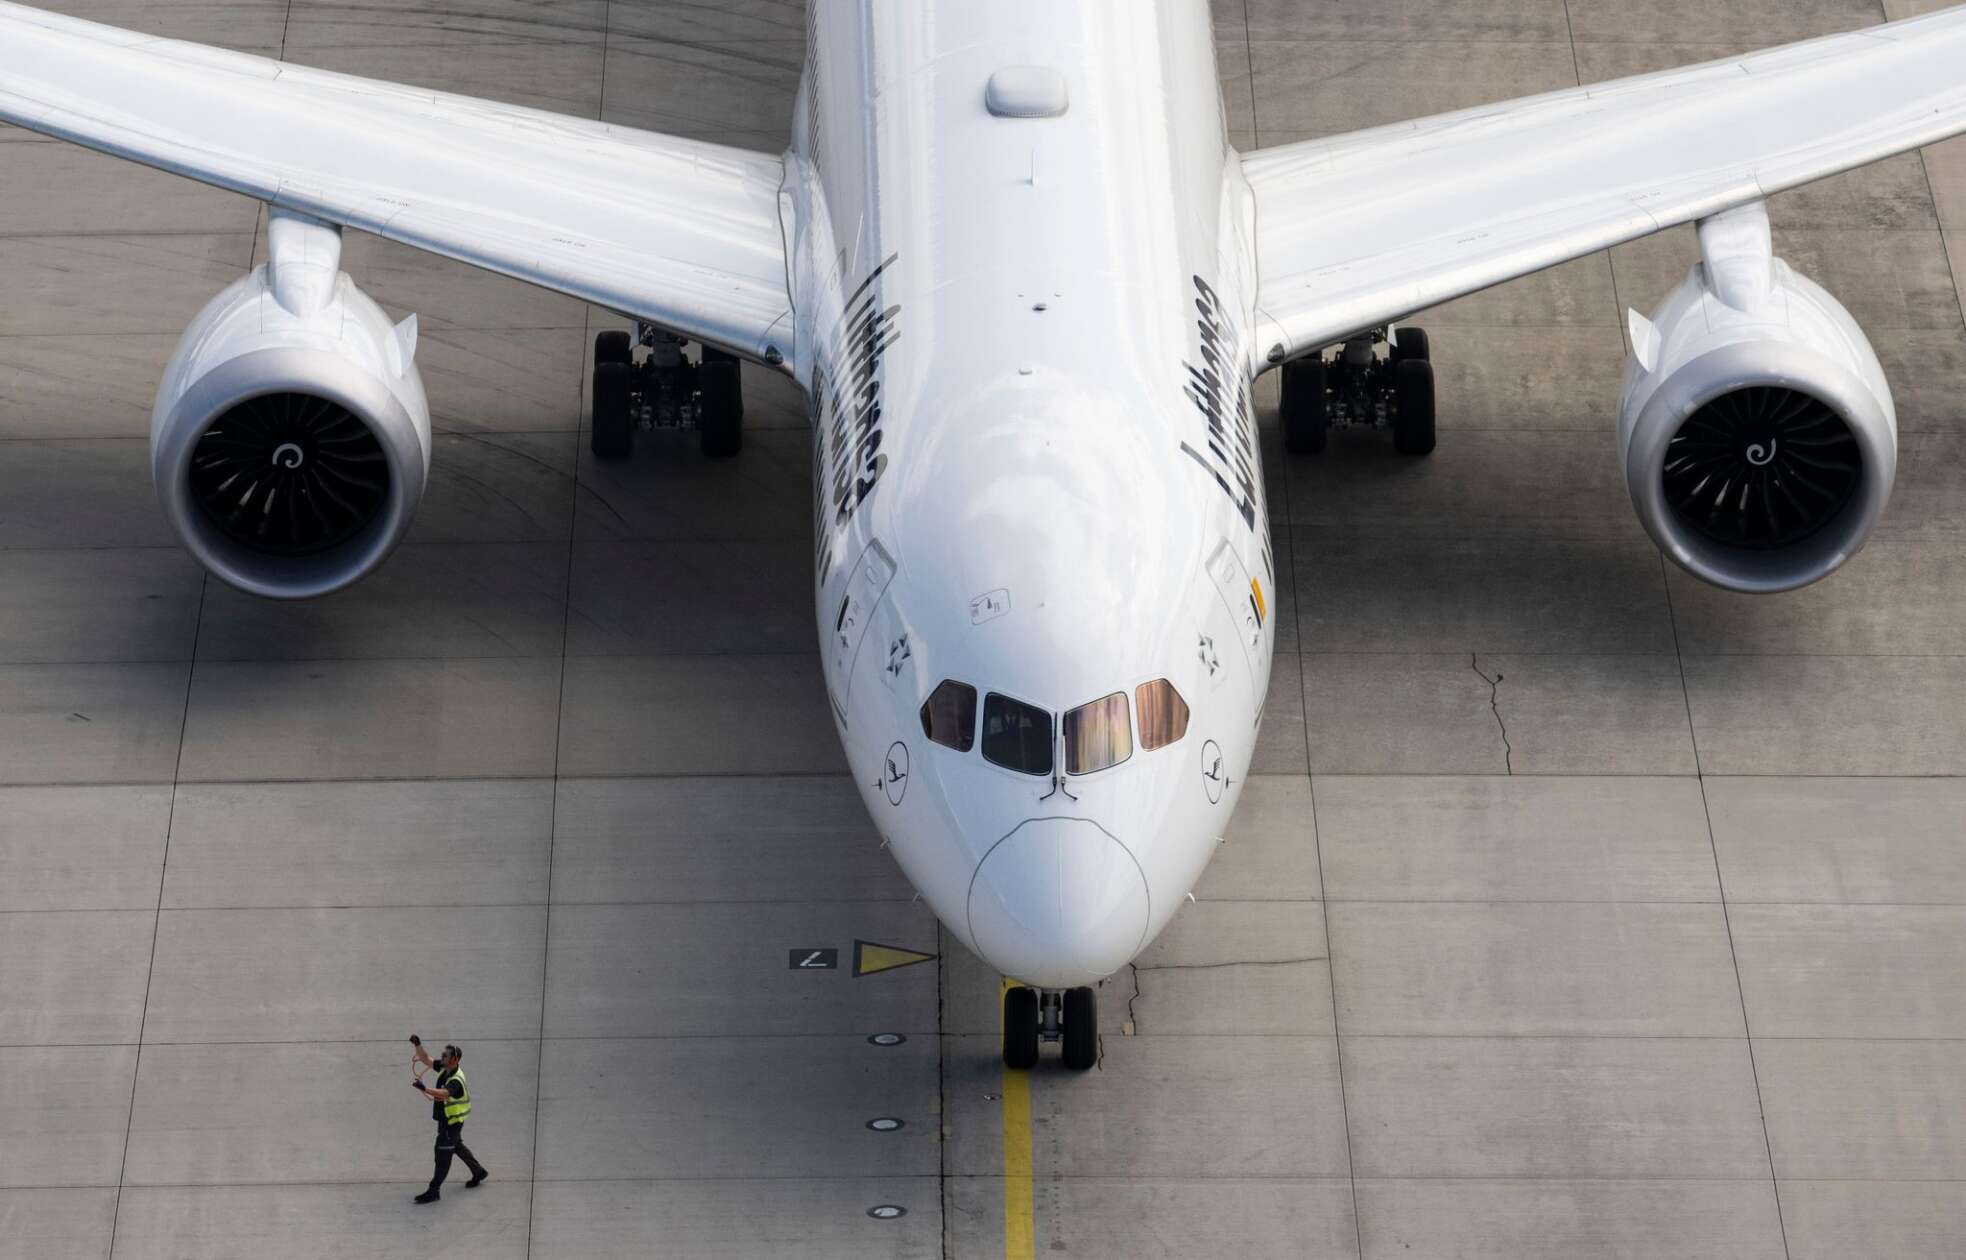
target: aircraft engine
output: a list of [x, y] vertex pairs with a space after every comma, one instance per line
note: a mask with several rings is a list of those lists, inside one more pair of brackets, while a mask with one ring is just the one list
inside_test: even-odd
[[1896, 462], [1896, 418], [1891, 393], [1874, 351], [1852, 316], [1827, 292], [1773, 256], [1765, 208], [1758, 203], [1701, 223], [1702, 260], [1649, 319], [1630, 314], [1632, 353], [1626, 364], [1618, 428], [1627, 487], [1646, 531], [1673, 561], [1707, 582], [1740, 592], [1772, 592], [1800, 587], [1828, 575], [1860, 549], [1883, 512], [1893, 484]]
[[403, 537], [425, 487], [431, 447], [429, 407], [415, 362], [415, 317], [396, 324], [340, 270], [339, 229], [276, 210], [269, 218], [270, 260], [224, 290], [191, 323], [168, 366], [152, 413], [152, 473], [166, 515], [185, 546], [213, 573], [243, 591], [274, 598], [307, 598], [341, 589], [373, 570]]

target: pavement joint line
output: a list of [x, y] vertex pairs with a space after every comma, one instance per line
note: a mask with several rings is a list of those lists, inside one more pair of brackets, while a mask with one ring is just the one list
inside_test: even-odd
[[[1457, 1182], [1742, 1184], [1759, 1186], [1768, 1180], [1762, 1176], [1676, 1176], [1660, 1174], [1550, 1174], [1498, 1171], [1460, 1174], [1452, 1173], [1372, 1174], [1351, 1178], [1333, 1174], [1263, 1173], [1192, 1173], [1150, 1179], [1175, 1183], [1248, 1182], [1287, 1184], [1358, 1182], [1377, 1184]], [[737, 1176], [602, 1176], [571, 1178], [521, 1178], [514, 1175], [497, 1179], [503, 1185], [670, 1184], [818, 1183], [928, 1182], [940, 1179], [934, 1172], [868, 1175], [768, 1174]], [[239, 1182], [140, 1182], [128, 1184], [130, 1190], [246, 1190], [298, 1188], [328, 1188], [413, 1185], [413, 1181], [372, 1179]], [[1781, 1177], [1784, 1184], [1886, 1185], [1891, 1184], [1966, 1185], [1966, 1179], [1892, 1175], [1888, 1177]], [[107, 1182], [53, 1186], [0, 1184], [0, 1192], [113, 1190], [116, 1186]], [[1053, 1181], [1134, 1184], [1141, 1178], [1117, 1174], [1058, 1174]], [[950, 1173], [949, 1180], [985, 1184], [1001, 1180], [1001, 1174]]]
[[[1953, 275], [1960, 274], [1952, 255], [1951, 242], [1951, 230], [1940, 218], [1939, 225], [1941, 252], [1947, 262], [1948, 270]], [[1921, 172], [1924, 176], [1928, 192], [1932, 198], [1936, 217], [1940, 203], [1930, 171], [1930, 165], [1925, 156], [1925, 151], [1921, 149], [1918, 153]], [[1966, 293], [1961, 293], [1955, 284], [1955, 299], [1960, 309], [1962, 324], [1966, 324]]]
[[[41, 668], [185, 665], [196, 663], [211, 666], [249, 666], [280, 668], [322, 664], [467, 664], [483, 661], [546, 661], [563, 659], [559, 652], [479, 653], [419, 656], [261, 657], [228, 657], [222, 656], [132, 659], [0, 661], [0, 668]], [[639, 660], [690, 661], [711, 658], [798, 658], [811, 654], [796, 652], [705, 652], [697, 653], [629, 654], [572, 654], [563, 658], [578, 661], [635, 659]]]
[[[803, 1175], [794, 1173], [737, 1176], [663, 1177], [602, 1176], [573, 1178], [522, 1178], [515, 1175], [495, 1177], [497, 1185], [580, 1185], [596, 1183], [625, 1184], [696, 1184], [770, 1182], [790, 1182], [804, 1184], [819, 1182], [850, 1182], [927, 1181], [936, 1178], [934, 1173], [898, 1173], [861, 1176], [822, 1174]], [[415, 1180], [403, 1179], [356, 1178], [345, 1180], [321, 1179], [285, 1181], [177, 1182], [130, 1182], [129, 1190], [241, 1190], [299, 1188], [328, 1188], [411, 1185]], [[0, 1192], [29, 1190], [106, 1190], [116, 1188], [112, 1183], [51, 1186], [25, 1185], [0, 1185]]]
[[[917, 904], [908, 898], [891, 897], [862, 899], [611, 901], [586, 901], [565, 899], [513, 902], [473, 902], [247, 905], [184, 905], [163, 907], [161, 913], [215, 913], [283, 911], [366, 911], [535, 908], [555, 907], [585, 909], [643, 909], [697, 907], [783, 907], [892, 906]], [[85, 907], [37, 909], [0, 909], [0, 916], [36, 914], [109, 914], [152, 913], [150, 907]], [[1665, 902], [1659, 904], [1698, 904]]]
[[1248, 8], [1248, 0], [1243, 0], [1243, 6], [1245, 70], [1247, 74], [1251, 134], [1260, 148], [1260, 130], [1258, 125], [1253, 48], [1253, 40], [1250, 27]]
[[208, 572], [202, 579], [193, 635], [193, 661], [186, 667], [171, 796], [166, 813], [163, 848], [158, 873], [158, 887], [144, 993], [131, 1077], [126, 1129], [119, 1169], [117, 1191], [112, 1213], [109, 1255], [113, 1260], [120, 1221], [120, 1210], [138, 1096], [149, 1000], [154, 983], [155, 966], [163, 919], [162, 907], [168, 882], [168, 861], [179, 788], [176, 779], [182, 766], [195, 680], [196, 640], [211, 579]]
[[150, 238], [198, 238], [227, 237], [247, 234], [248, 229], [176, 228], [159, 228], [136, 233], [110, 230], [56, 230], [0, 231], [0, 241], [41, 240], [54, 238], [67, 239], [128, 239], [134, 236]]
[[[1653, 1181], [1699, 1183], [1713, 1182], [1759, 1184], [1767, 1179], [1759, 1175], [1687, 1175], [1632, 1173], [1601, 1174], [1525, 1173], [1510, 1171], [1467, 1173], [1373, 1173], [1351, 1178], [1341, 1174], [1249, 1171], [1216, 1173], [1198, 1172], [1152, 1176], [1151, 1180], [1172, 1182], [1247, 1181], [1287, 1183], [1334, 1183], [1355, 1180], [1362, 1182], [1452, 1181], [1497, 1181], [1602, 1182]], [[1945, 1185], [1966, 1184], [1966, 1178], [1891, 1176], [1885, 1177], [1783, 1177], [1783, 1181], [1822, 1181], [1861, 1184], [1908, 1182]], [[1054, 1180], [1127, 1183], [1140, 1180], [1137, 1175], [1118, 1173], [1059, 1173]], [[1000, 1173], [954, 1173], [954, 1179], [982, 1182], [1000, 1181]], [[615, 1180], [651, 1180], [647, 1178], [619, 1178]]]
[[[1751, 1038], [1739, 1033], [1423, 1032], [1376, 1031], [1343, 1033], [1346, 1041], [1727, 1042], [1853, 1044], [1966, 1045], [1966, 1036], [1925, 1036], [1825, 1034], [1755, 1034]], [[863, 1033], [717, 1033], [620, 1036], [592, 1035], [504, 1036], [473, 1036], [468, 1039], [477, 1044], [522, 1045], [549, 1043], [629, 1042], [653, 1044], [684, 1043], [723, 1039], [755, 1042], [836, 1041], [848, 1043], [864, 1041]], [[356, 1047], [394, 1046], [397, 1040], [312, 1038], [281, 1041], [144, 1041], [143, 1046], [200, 1049], [303, 1046]], [[0, 1051], [27, 1050], [130, 1048], [138, 1042], [0, 1043]], [[1237, 1038], [1277, 1041], [1318, 1041], [1332, 1034], [1320, 1032], [1238, 1032]], [[1218, 1031], [1141, 1033], [1138, 1038], [1174, 1041], [1222, 1036]], [[879, 1031], [901, 1032], [913, 1039], [938, 1036], [933, 1030], [910, 1030], [884, 1025]], [[975, 1040], [992, 1036], [985, 1033], [945, 1033], [946, 1038]]]
[[[774, 906], [790, 907], [911, 906], [917, 904], [912, 898], [882, 897], [874, 898], [788, 899], [751, 900], [741, 899], [590, 901], [565, 899], [513, 901], [454, 901], [419, 903], [317, 903], [201, 905], [170, 905], [154, 912], [163, 913], [232, 913], [304, 910], [363, 912], [368, 911], [472, 909], [524, 909], [549, 907], [596, 909], [619, 908]], [[149, 906], [27, 909], [0, 909], [0, 915], [24, 914], [124, 914], [153, 912]]]
[[[1520, 772], [1512, 776], [1499, 772], [1443, 772], [1435, 770], [1347, 770], [1313, 771], [1310, 778], [1427, 779], [1558, 779], [1694, 780], [1703, 776], [1688, 773], [1545, 770]], [[488, 774], [478, 773], [461, 778], [447, 775], [271, 780], [183, 779], [175, 787], [251, 787], [278, 784], [334, 785], [541, 781], [538, 773]], [[659, 773], [644, 772], [566, 776], [565, 782], [693, 781], [714, 780], [718, 782], [767, 778], [843, 778], [834, 772], [797, 771], [779, 775], [763, 772], [678, 771]], [[1966, 762], [1959, 771], [1877, 776], [1867, 776], [1846, 771], [1776, 772], [1731, 772], [1706, 776], [1715, 779], [1756, 780], [1783, 779], [1810, 780], [1954, 780], [1966, 778]], [[113, 780], [27, 780], [0, 783], [0, 793], [10, 789], [149, 787], [174, 786], [170, 779], [117, 779]], [[1267, 771], [1252, 777], [1295, 778], [1304, 773]], [[1302, 898], [1245, 898], [1254, 901], [1296, 901]]]
[[[1773, 1156], [1772, 1139], [1767, 1120], [1765, 1098], [1759, 1080], [1759, 1070], [1751, 1024], [1733, 931], [1704, 773], [1698, 779], [1706, 831], [1735, 981], [1759, 1117], [1764, 1136], [1764, 1151], [1785, 1258], [1793, 1257], [1787, 1233], [1787, 1220], [1782, 1208], [1778, 1165]], [[1693, 753], [1696, 772], [1703, 772], [1683, 656], [1679, 657], [1679, 669], [1688, 737]], [[1676, 653], [1679, 643], [1676, 613], [1671, 594], [1670, 574], [1666, 571], [1667, 559], [1662, 551], [1659, 561], [1669, 623], [1672, 627]]]
[[[1333, 1056], [1340, 1093], [1341, 1113], [1346, 1152], [1346, 1181], [1349, 1191], [1355, 1255], [1364, 1260], [1364, 1232], [1358, 1197], [1357, 1161], [1350, 1127], [1348, 1090], [1344, 1070], [1344, 1044], [1342, 1040], [1329, 912], [1322, 914], [1330, 1009]], [[1322, 835], [1317, 819], [1316, 773], [1310, 736], [1309, 716], [1314, 710], [1309, 701], [1310, 671], [1304, 667], [1307, 659], [1300, 636], [1298, 658], [1300, 698], [1304, 720], [1305, 747], [1303, 776], [1309, 789], [1313, 850], [1317, 868], [1318, 901], [1322, 907], [1329, 890], [1322, 864]], [[1295, 532], [1289, 523], [1291, 503], [1291, 482], [1287, 475], [1282, 482], [1285, 523], [1284, 538], [1290, 549], [1290, 562], [1294, 574], [1299, 560]], [[1302, 615], [1297, 582], [1292, 581], [1289, 586], [1293, 624], [1302, 629]], [[1137, 969], [1133, 974], [1136, 1001], [1140, 993]], [[1253, 49], [1251, 53], [1252, 99], [1254, 95]], [[1246, 37], [1248, 1], [1244, 0]], [[1134, 1011], [1130, 1000], [1129, 1015]], [[1260, 126], [1257, 132], [1260, 147]]]
[[[358, 786], [399, 783], [442, 783], [451, 784], [532, 782], [537, 784], [600, 782], [615, 783], [638, 779], [667, 782], [682, 778], [700, 778], [704, 775], [679, 773], [671, 774], [624, 774], [616, 775], [484, 774], [405, 776], [366, 776], [354, 778], [187, 779], [174, 781], [186, 786], [257, 788], [283, 786]], [[173, 780], [140, 780], [30, 781], [0, 783], [0, 793], [12, 789], [136, 787], [158, 787], [170, 785]], [[738, 779], [850, 782], [852, 775], [830, 772], [737, 772], [716, 776], [725, 781]]]
[[[507, 325], [463, 325], [444, 323], [419, 328], [420, 337], [439, 337], [449, 334], [497, 334], [566, 333], [583, 330], [584, 326], [571, 324]], [[529, 436], [558, 434], [571, 431], [559, 425], [529, 429], [490, 429], [433, 427], [433, 436], [456, 436], [487, 432]], [[69, 331], [14, 331], [0, 332], [0, 341], [16, 339], [72, 339], [97, 336], [102, 334], [80, 334]], [[178, 338], [182, 332], [180, 328], [145, 331], [124, 329], [111, 334], [120, 337], [147, 338]], [[241, 232], [213, 234], [221, 238], [248, 234]], [[57, 235], [38, 239], [57, 240], [64, 238]], [[131, 234], [131, 239], [142, 239], [144, 234]], [[40, 440], [27, 438], [13, 438], [5, 440]], [[242, 270], [251, 271], [251, 264]]]
[[[539, 1135], [544, 1093], [546, 1028], [551, 982], [551, 950], [552, 888], [561, 784], [560, 766], [566, 702], [567, 652], [573, 615], [573, 557], [576, 544], [579, 496], [579, 437], [576, 424], [572, 501], [570, 505], [560, 644], [560, 663], [556, 703], [552, 794], [546, 862], [546, 894], [534, 1087], [535, 1100], [529, 1170], [535, 1180], [539, 1170]], [[533, 1249], [537, 1180], [528, 1194], [526, 1252], [529, 1260]], [[604, 11], [602, 31], [602, 69], [600, 99], [604, 102], [607, 33], [612, 13], [612, 4]], [[575, 392], [574, 407], [578, 417], [585, 373]], [[592, 307], [588, 307], [582, 345], [592, 328]]]
[[[1357, 1160], [1350, 1127], [1349, 1098], [1344, 1069], [1344, 1041], [1337, 994], [1337, 975], [1331, 932], [1331, 917], [1328, 911], [1322, 915], [1326, 950], [1325, 960], [1329, 982], [1327, 986], [1332, 1020], [1331, 1036], [1341, 1101], [1341, 1110], [1347, 1157], [1347, 1178], [1350, 1188], [1355, 1254], [1364, 1260], [1364, 1230], [1358, 1196]], [[1313, 775], [1310, 791], [1313, 847], [1316, 859], [1320, 894], [1329, 891], [1322, 865], [1322, 833], [1317, 821], [1316, 787]]]
[[[1423, 1031], [1375, 1029], [1339, 1034], [1344, 1041], [1558, 1042], [1595, 1043], [1635, 1042], [1744, 1042], [1750, 1039], [1741, 1033], [1694, 1033], [1656, 1032], [1615, 1033], [1595, 1032], [1505, 1032], [1476, 1030], [1462, 1031]], [[1880, 1039], [1865, 1037], [1792, 1036], [1755, 1038], [1764, 1041], [1785, 1040], [1803, 1042], [1868, 1042]], [[1240, 1036], [1286, 1039], [1317, 1036], [1309, 1033], [1247, 1033]], [[1932, 1038], [1936, 1042], [1951, 1043], [1966, 1042], [1963, 1038]], [[1200, 1036], [1205, 1034], [1157, 1034], [1163, 1037]]]
[[[1941, 229], [1941, 248], [1950, 269], [1957, 273], [1959, 268], [1952, 255], [1952, 229]], [[1955, 295], [1961, 310], [1962, 322], [1966, 324], [1966, 296], [1955, 287]], [[1920, 151], [1920, 161], [1926, 172], [1928, 185], [1930, 185], [1929, 164], [1925, 163], [1923, 151]], [[1922, 432], [1943, 430], [1915, 430]]]

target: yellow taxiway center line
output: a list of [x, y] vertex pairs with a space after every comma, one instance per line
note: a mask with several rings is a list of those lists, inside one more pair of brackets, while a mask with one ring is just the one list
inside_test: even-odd
[[[1034, 1195], [1029, 1072], [1005, 1067], [1002, 1072], [1002, 1133], [1004, 1190], [1005, 1260], [1035, 1260]], [[1006, 992], [1014, 983], [1006, 978], [1001, 988]]]

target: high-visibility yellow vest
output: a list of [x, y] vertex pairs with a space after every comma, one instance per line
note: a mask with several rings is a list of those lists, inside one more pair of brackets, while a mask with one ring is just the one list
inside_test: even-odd
[[450, 1095], [444, 1104], [445, 1124], [450, 1125], [462, 1123], [472, 1110], [467, 1083], [461, 1070], [454, 1074], [442, 1086]]

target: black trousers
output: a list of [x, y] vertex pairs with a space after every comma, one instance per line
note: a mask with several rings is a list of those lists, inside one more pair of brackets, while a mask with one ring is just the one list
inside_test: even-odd
[[474, 1177], [483, 1177], [487, 1172], [462, 1141], [462, 1122], [453, 1125], [438, 1124], [433, 1178], [429, 1187], [429, 1191], [437, 1191], [447, 1178], [454, 1157], [461, 1159], [472, 1172]]

